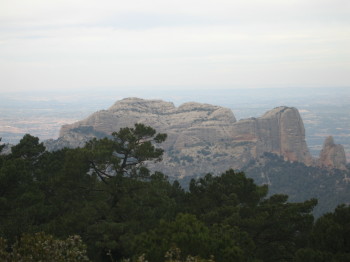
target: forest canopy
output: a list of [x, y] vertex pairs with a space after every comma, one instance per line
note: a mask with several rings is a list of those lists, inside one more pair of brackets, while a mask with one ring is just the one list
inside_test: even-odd
[[95, 139], [87, 143], [85, 147], [48, 152], [38, 138], [28, 134], [12, 149], [10, 154], [0, 156], [0, 259], [7, 261], [29, 260], [35, 254], [41, 259], [58, 258], [50, 261], [239, 261], [350, 261], [350, 207], [342, 204], [332, 213], [327, 213], [315, 221], [311, 212], [317, 204], [317, 199], [294, 203], [288, 202], [288, 196], [279, 194], [268, 196], [268, 187], [257, 185], [242, 172], [229, 170], [218, 176], [208, 175], [190, 181], [188, 191], [184, 190], [177, 181], [170, 182], [164, 174], [147, 169], [146, 161], [160, 161], [163, 151], [159, 146], [166, 138], [166, 134], [157, 134], [153, 128], [137, 123], [133, 128], [124, 128], [112, 134], [111, 138]]

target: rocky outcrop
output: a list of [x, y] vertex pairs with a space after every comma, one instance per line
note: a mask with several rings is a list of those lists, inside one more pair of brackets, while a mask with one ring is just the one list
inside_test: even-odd
[[[69, 147], [74, 147], [81, 146], [96, 133], [107, 135], [124, 127], [131, 127], [136, 123], [143, 123], [153, 127], [159, 132], [165, 132], [169, 136], [163, 145], [165, 152], [162, 162], [158, 163], [155, 168], [164, 172], [170, 175], [181, 176], [185, 176], [189, 174], [199, 174], [216, 171], [216, 166], [221, 164], [223, 171], [231, 166], [231, 159], [226, 151], [225, 147], [231, 140], [231, 132], [232, 126], [236, 121], [234, 115], [230, 109], [212, 105], [190, 102], [177, 107], [172, 103], [159, 100], [146, 100], [135, 98], [127, 98], [117, 102], [107, 110], [100, 111], [95, 113], [83, 120], [70, 125], [63, 126], [60, 132], [60, 136], [56, 144], [54, 140], [45, 145], [50, 149], [57, 149], [62, 145]], [[209, 158], [219, 156], [220, 154], [227, 157], [215, 161]], [[174, 166], [181, 165], [176, 170], [174, 175]], [[89, 130], [87, 132], [77, 132], [83, 129]]]
[[220, 130], [221, 125], [229, 126], [237, 121], [230, 109], [220, 107], [207, 104], [191, 103], [184, 104], [177, 108], [172, 103], [159, 100], [145, 100], [137, 98], [128, 98], [117, 102], [107, 110], [100, 111], [93, 114], [86, 119], [70, 125], [64, 125], [61, 129], [60, 136], [63, 136], [73, 129], [83, 126], [92, 127], [95, 131], [107, 134], [118, 130], [123, 127], [130, 127], [137, 123], [143, 123], [149, 125], [162, 132], [175, 130], [176, 132], [195, 128], [212, 128]]
[[302, 162], [308, 165], [312, 165], [313, 161], [306, 144], [305, 137], [305, 131], [303, 123], [297, 108], [285, 107], [279, 107], [265, 113], [261, 118], [252, 118], [240, 121], [233, 126], [234, 141], [249, 142], [253, 143], [254, 145], [251, 150], [252, 157], [256, 158], [266, 152], [274, 153], [283, 156], [285, 160], [292, 161]]
[[328, 136], [325, 140], [325, 141], [318, 160], [318, 165], [321, 167], [331, 168], [335, 168], [339, 169], [346, 170], [346, 157], [344, 149], [343, 145], [335, 144], [332, 136]]
[[189, 175], [200, 175], [211, 172], [215, 174], [220, 173], [230, 168], [241, 169], [252, 160], [268, 152], [283, 156], [284, 160], [302, 162], [307, 165], [314, 165], [313, 161], [306, 145], [304, 125], [297, 109], [289, 107], [279, 107], [267, 112], [261, 117], [242, 120], [237, 122], [234, 115], [230, 109], [212, 105], [190, 102], [177, 107], [172, 103], [159, 100], [145, 100], [137, 98], [127, 98], [117, 102], [107, 110], [97, 112], [85, 119], [70, 125], [62, 126], [59, 139], [55, 141], [51, 140], [45, 145], [51, 149], [57, 149], [64, 146], [69, 147], [83, 146], [85, 142], [94, 137], [100, 137], [107, 136], [123, 127], [131, 127], [136, 123], [143, 123], [151, 126], [159, 132], [168, 133], [167, 141], [162, 145], [165, 151], [163, 159], [160, 163], [149, 164], [150, 168], [159, 170], [170, 176], [181, 177]]

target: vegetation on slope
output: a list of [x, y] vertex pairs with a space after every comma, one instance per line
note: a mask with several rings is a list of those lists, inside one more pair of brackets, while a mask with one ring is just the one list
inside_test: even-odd
[[220, 176], [207, 175], [190, 181], [189, 190], [185, 191], [177, 181], [170, 183], [165, 175], [158, 172], [151, 173], [145, 165], [145, 161], [160, 160], [163, 151], [156, 146], [167, 138], [165, 134], [157, 134], [153, 128], [137, 124], [135, 127], [122, 129], [108, 138], [92, 141], [83, 148], [61, 150], [48, 153], [36, 137], [25, 135], [18, 145], [12, 148], [12, 154], [0, 156], [0, 257], [5, 261], [20, 261], [36, 255], [45, 260], [47, 256], [64, 258], [58, 261], [126, 261], [209, 261], [350, 261], [350, 207], [344, 205], [314, 221], [312, 211], [317, 203], [316, 199], [300, 202], [289, 203], [287, 195], [276, 194], [268, 196], [268, 186], [258, 186], [242, 172], [228, 170]]
[[243, 169], [247, 176], [254, 179], [255, 183], [260, 184], [269, 184], [269, 195], [280, 193], [288, 195], [291, 202], [298, 202], [313, 198], [318, 199], [318, 204], [314, 209], [313, 214], [318, 217], [336, 208], [339, 203], [350, 203], [350, 185], [348, 178], [350, 175], [349, 170], [344, 170], [334, 169], [330, 170], [313, 166], [307, 166], [303, 163], [286, 161], [280, 156], [270, 153], [266, 153], [258, 159], [250, 161]]

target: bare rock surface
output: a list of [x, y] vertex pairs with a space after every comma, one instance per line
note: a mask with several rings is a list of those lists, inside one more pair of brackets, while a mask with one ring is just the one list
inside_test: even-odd
[[339, 169], [346, 170], [346, 157], [345, 153], [344, 148], [343, 146], [339, 144], [335, 144], [332, 136], [328, 136], [325, 140], [325, 141], [318, 160], [318, 165], [321, 167], [331, 168], [335, 168]]
[[153, 127], [159, 132], [168, 133], [168, 139], [162, 146], [166, 150], [162, 161], [155, 164], [149, 163], [150, 168], [164, 172], [167, 176], [180, 177], [191, 175], [201, 175], [210, 172], [216, 174], [220, 173], [230, 168], [241, 169], [250, 161], [260, 156], [265, 152], [270, 152], [283, 156], [284, 160], [302, 162], [307, 165], [314, 165], [314, 161], [310, 154], [305, 141], [305, 131], [303, 122], [296, 108], [282, 106], [271, 110], [261, 117], [241, 120], [237, 122], [233, 112], [227, 108], [206, 104], [191, 102], [175, 107], [173, 103], [159, 100], [145, 100], [137, 98], [127, 98], [117, 102], [107, 110], [98, 111], [87, 118], [72, 124], [63, 126], [60, 132], [60, 137], [56, 140], [47, 141], [46, 146], [52, 150], [64, 147], [74, 147], [83, 146], [85, 142], [94, 137], [100, 137], [107, 136], [123, 127], [131, 127], [136, 123], [143, 123]]
[[289, 107], [278, 107], [269, 111], [259, 118], [252, 118], [240, 121], [233, 126], [234, 141], [249, 142], [254, 146], [251, 149], [252, 157], [256, 158], [266, 152], [274, 153], [283, 156], [286, 161], [293, 161], [302, 162], [308, 165], [312, 165], [313, 161], [306, 144], [305, 137], [305, 131], [303, 122], [297, 109]]

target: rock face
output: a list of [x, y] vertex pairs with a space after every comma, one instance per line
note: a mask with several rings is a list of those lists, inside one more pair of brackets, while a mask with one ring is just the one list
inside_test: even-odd
[[46, 146], [50, 149], [58, 149], [64, 146], [72, 147], [83, 146], [85, 142], [94, 137], [100, 137], [107, 136], [123, 127], [131, 127], [136, 123], [143, 123], [151, 126], [159, 132], [168, 133], [167, 141], [162, 145], [165, 151], [163, 159], [160, 163], [150, 164], [150, 168], [162, 171], [168, 176], [181, 177], [192, 175], [201, 175], [210, 172], [216, 174], [224, 171], [230, 168], [241, 169], [250, 161], [260, 156], [265, 152], [270, 152], [283, 156], [285, 160], [302, 162], [309, 166], [314, 164], [306, 144], [304, 125], [297, 109], [288, 107], [279, 107], [265, 113], [262, 117], [242, 120], [237, 122], [234, 115], [230, 109], [207, 104], [186, 103], [176, 108], [173, 103], [157, 100], [146, 100], [135, 98], [128, 98], [117, 102], [107, 110], [100, 111], [81, 121], [62, 127], [59, 139], [55, 141], [47, 141]]
[[331, 168], [335, 168], [339, 169], [346, 170], [346, 157], [344, 149], [343, 145], [335, 144], [332, 136], [330, 136], [326, 138], [318, 160], [318, 165], [321, 167]]
[[252, 148], [252, 156], [255, 158], [261, 155], [265, 152], [271, 152], [283, 156], [285, 160], [292, 161], [302, 162], [308, 165], [312, 165], [313, 161], [306, 144], [305, 139], [305, 131], [303, 123], [298, 111], [296, 108], [284, 107], [279, 107], [265, 113], [261, 118], [252, 118], [240, 121], [233, 126], [234, 142], [240, 141], [255, 144]]

